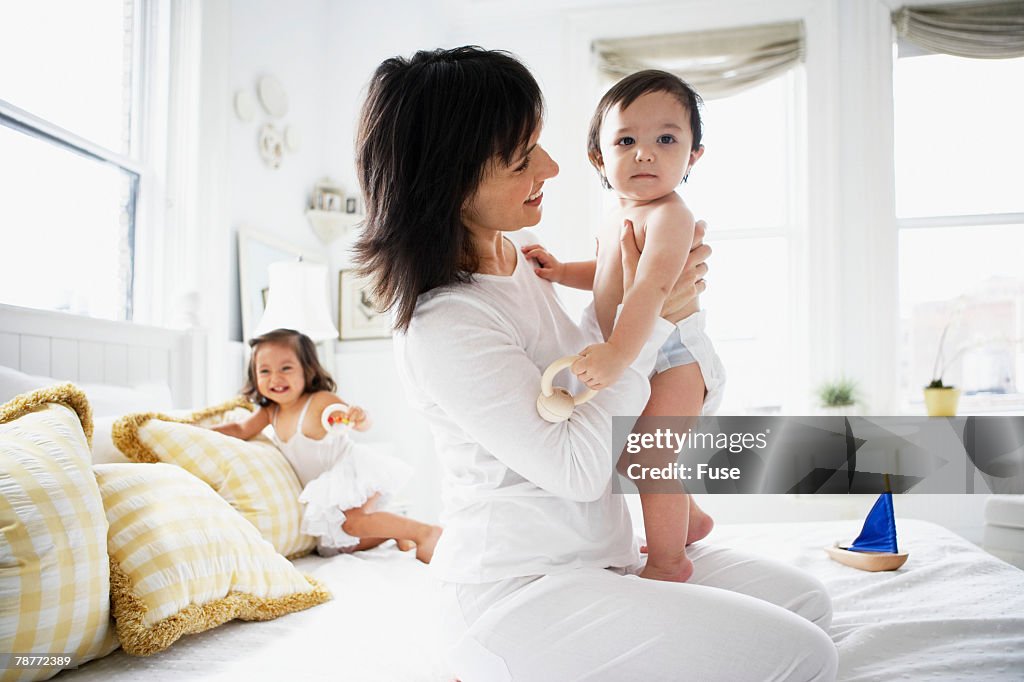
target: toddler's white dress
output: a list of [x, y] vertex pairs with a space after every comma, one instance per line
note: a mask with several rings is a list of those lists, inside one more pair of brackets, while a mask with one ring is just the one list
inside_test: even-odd
[[341, 527], [346, 518], [344, 510], [362, 506], [374, 494], [381, 493], [373, 509], [381, 510], [386, 505], [388, 497], [406, 484], [412, 473], [411, 466], [395, 457], [372, 452], [365, 446], [351, 441], [345, 428], [333, 428], [320, 440], [309, 438], [302, 433], [301, 427], [311, 400], [311, 395], [300, 413], [297, 431], [287, 442], [279, 438], [276, 427], [277, 409], [273, 421], [272, 439], [294, 469], [303, 487], [299, 500], [304, 505], [301, 527], [301, 532], [318, 538], [317, 552], [325, 556], [336, 554], [356, 545], [360, 539], [344, 532]]

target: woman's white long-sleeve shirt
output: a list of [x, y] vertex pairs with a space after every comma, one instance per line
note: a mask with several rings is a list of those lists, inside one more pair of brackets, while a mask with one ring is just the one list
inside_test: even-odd
[[[482, 583], [520, 576], [546, 574], [582, 567], [627, 566], [640, 559], [623, 496], [610, 492], [616, 457], [612, 451], [612, 415], [640, 415], [650, 395], [648, 377], [657, 351], [674, 326], [661, 319], [634, 365], [614, 384], [574, 411], [569, 420], [555, 425], [542, 420], [535, 407], [542, 373], [551, 362], [602, 340], [591, 309], [585, 314], [583, 329], [571, 320], [548, 282], [538, 277], [518, 247], [531, 241], [531, 235], [522, 231], [509, 235], [519, 257], [511, 276], [475, 275], [472, 283], [441, 287], [419, 297], [407, 334], [396, 336], [397, 365], [411, 403], [429, 419], [442, 467], [443, 534], [430, 565], [438, 576], [447, 582]], [[567, 370], [558, 376], [556, 384], [580, 387]]]

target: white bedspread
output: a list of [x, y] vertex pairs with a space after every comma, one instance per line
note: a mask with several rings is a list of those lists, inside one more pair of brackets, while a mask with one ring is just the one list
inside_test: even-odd
[[[840, 651], [840, 680], [924, 679], [1024, 680], [1024, 572], [992, 557], [949, 531], [926, 522], [898, 521], [901, 549], [911, 552], [907, 564], [895, 573], [869, 574], [831, 562], [821, 548], [837, 540], [849, 541], [859, 531], [859, 522], [837, 522], [733, 525], [717, 527], [708, 541], [766, 554], [804, 568], [824, 581], [834, 599], [833, 637]], [[409, 682], [450, 680], [439, 659], [435, 621], [436, 588], [424, 567], [389, 544], [376, 550], [326, 559], [310, 556], [295, 562], [301, 570], [323, 581], [334, 592], [333, 602], [265, 623], [232, 622], [208, 632], [183, 638], [164, 653], [148, 658], [133, 658], [120, 651], [57, 677], [70, 682], [126, 679], [231, 681], [275, 679]]]
[[822, 579], [833, 598], [834, 613], [832, 635], [839, 649], [840, 681], [895, 680], [1024, 680], [1024, 572], [990, 555], [946, 529], [923, 521], [897, 520], [900, 549], [911, 553], [906, 564], [896, 572], [865, 573], [831, 561], [821, 548], [838, 540], [847, 545], [859, 532], [861, 522], [847, 522], [731, 525], [714, 530], [713, 541], [766, 554], [800, 567]]

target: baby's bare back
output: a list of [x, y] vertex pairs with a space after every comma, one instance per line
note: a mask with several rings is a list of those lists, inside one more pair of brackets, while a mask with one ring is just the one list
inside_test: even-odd
[[611, 335], [617, 308], [623, 299], [622, 273], [620, 249], [620, 237], [623, 221], [628, 219], [633, 223], [638, 247], [642, 252], [646, 244], [648, 228], [661, 230], [668, 238], [679, 237], [669, 242], [683, 254], [688, 253], [692, 243], [692, 216], [679, 194], [672, 193], [639, 207], [628, 209], [616, 209], [608, 214], [598, 232], [598, 250], [593, 291], [597, 318], [605, 341]]

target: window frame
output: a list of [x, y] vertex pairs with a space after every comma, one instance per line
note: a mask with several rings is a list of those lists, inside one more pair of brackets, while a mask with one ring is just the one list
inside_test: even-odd
[[[969, 214], [924, 216], [899, 218], [893, 205], [893, 222], [898, 246], [901, 233], [907, 230], [926, 230], [956, 227], [967, 228], [1024, 224], [1024, 212]], [[1019, 390], [1016, 394], [994, 399], [990, 396], [961, 395], [958, 414], [976, 414], [1009, 413], [1024, 414], [1024, 391]], [[923, 395], [916, 400], [903, 393], [898, 385], [894, 400], [899, 406], [899, 412], [906, 414], [917, 414], [923, 411]], [[891, 71], [894, 75], [898, 59], [896, 47], [899, 39], [892, 30]], [[893, 129], [893, 153], [895, 157], [896, 132], [895, 127], [895, 107], [890, 112]], [[897, 316], [899, 315], [900, 293], [897, 285], [897, 295], [893, 304]], [[892, 189], [894, 200], [897, 190], [894, 172]], [[896, 264], [896, 275], [899, 276], [899, 259]], [[895, 79], [893, 79], [893, 92], [895, 96]], [[902, 355], [902, 343], [898, 347]]]
[[[762, 239], [784, 239], [788, 262], [787, 280], [790, 293], [805, 290], [808, 276], [807, 260], [808, 214], [807, 208], [810, 190], [808, 186], [806, 124], [808, 114], [806, 106], [807, 92], [807, 74], [804, 64], [798, 63], [774, 80], [782, 80], [788, 107], [786, 113], [786, 146], [789, 152], [786, 156], [785, 163], [788, 190], [784, 199], [785, 213], [782, 224], [773, 226], [713, 229], [712, 242], [732, 242]], [[785, 357], [780, 359], [786, 366], [793, 368], [800, 367], [799, 359], [806, 356], [807, 349], [805, 340], [809, 333], [806, 314], [802, 307], [792, 306], [787, 310], [787, 339]], [[797, 382], [789, 382], [779, 388], [780, 414], [794, 414], [800, 411], [806, 400]]]
[[167, 75], [158, 53], [166, 48], [166, 34], [160, 30], [157, 20], [164, 0], [134, 0], [131, 31], [133, 36], [128, 134], [128, 154], [113, 150], [0, 98], [0, 125], [71, 153], [114, 168], [127, 175], [129, 186], [125, 210], [127, 214], [126, 236], [129, 253], [123, 304], [123, 320], [152, 322], [151, 315], [144, 315], [141, 321], [138, 314], [152, 304], [152, 277], [146, 275], [156, 260], [155, 245], [164, 238], [156, 234], [155, 204], [163, 194], [162, 180], [147, 161], [166, 147], [166, 142], [160, 142], [160, 131], [166, 129], [156, 114], [167, 86]]
[[127, 174], [129, 185], [126, 211], [128, 215], [126, 236], [129, 253], [122, 311], [126, 321], [133, 320], [134, 300], [135, 261], [136, 253], [135, 236], [140, 192], [144, 171], [141, 164], [128, 157], [103, 147], [50, 122], [12, 105], [4, 100], [0, 100], [0, 125], [38, 140], [55, 146], [62, 150], [112, 167]]

